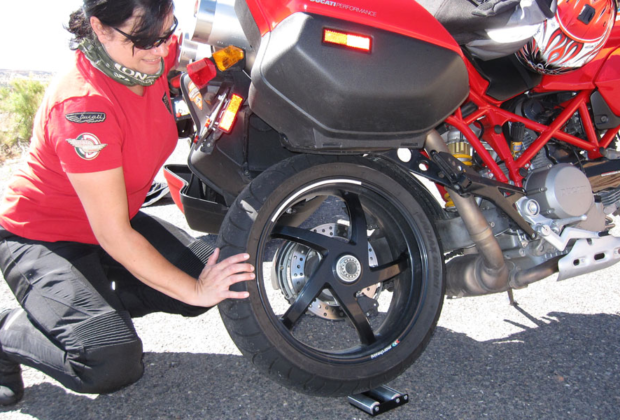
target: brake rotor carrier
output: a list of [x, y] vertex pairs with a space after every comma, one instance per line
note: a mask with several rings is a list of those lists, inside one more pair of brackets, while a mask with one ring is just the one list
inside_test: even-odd
[[[274, 258], [273, 263], [272, 284], [274, 288], [280, 289], [289, 303], [293, 303], [321, 260], [321, 255], [309, 247], [293, 242], [287, 242], [279, 249]], [[332, 320], [341, 320], [347, 317], [332, 294], [329, 290], [324, 289], [308, 308], [311, 313], [322, 318]], [[348, 240], [348, 225], [343, 223], [328, 223], [314, 227], [311, 231], [346, 241]], [[381, 283], [362, 289], [358, 295], [362, 295], [376, 301], [381, 291]], [[370, 268], [378, 265], [374, 249], [369, 242], [368, 247]]]

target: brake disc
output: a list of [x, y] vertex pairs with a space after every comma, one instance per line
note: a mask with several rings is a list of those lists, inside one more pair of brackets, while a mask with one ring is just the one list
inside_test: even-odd
[[[285, 242], [274, 257], [273, 263], [272, 284], [275, 289], [279, 289], [290, 304], [294, 302], [321, 260], [321, 255], [311, 248], [294, 242]], [[332, 320], [339, 320], [347, 318], [337, 301], [329, 290], [324, 289], [308, 308], [311, 313], [322, 318]], [[345, 241], [348, 241], [348, 226], [345, 222], [321, 224], [310, 231]], [[375, 302], [381, 291], [381, 284], [379, 283], [359, 291], [359, 297], [365, 296]], [[373, 247], [369, 243], [369, 267], [377, 267], [376, 255]]]

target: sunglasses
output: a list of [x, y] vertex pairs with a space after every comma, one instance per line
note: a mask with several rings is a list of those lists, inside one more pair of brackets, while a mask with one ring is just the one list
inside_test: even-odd
[[165, 32], [164, 36], [158, 38], [154, 41], [149, 43], [139, 39], [136, 37], [128, 34], [117, 28], [113, 27], [114, 30], [118, 32], [124, 36], [133, 43], [136, 48], [144, 50], [147, 50], [158, 47], [163, 44], [169, 41], [172, 36], [177, 28], [178, 21], [175, 15], [174, 17], [173, 24], [169, 31]]

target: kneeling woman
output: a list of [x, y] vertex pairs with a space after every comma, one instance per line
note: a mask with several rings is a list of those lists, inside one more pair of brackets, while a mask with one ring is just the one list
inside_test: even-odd
[[37, 368], [76, 392], [95, 393], [111, 392], [138, 380], [142, 374], [142, 345], [130, 318], [157, 311], [194, 316], [228, 298], [247, 298], [247, 293], [229, 291], [230, 284], [255, 278], [246, 253], [216, 263], [219, 253], [167, 223], [139, 212], [154, 177], [177, 143], [177, 131], [172, 113], [166, 74], [177, 53], [172, 36], [177, 24], [171, 0], [84, 0], [84, 7], [71, 15], [69, 27], [76, 50], [74, 66], [48, 91], [37, 116], [27, 165], [11, 180], [0, 207], [0, 269], [22, 308], [0, 312], [0, 405], [15, 404], [24, 394], [20, 363]]

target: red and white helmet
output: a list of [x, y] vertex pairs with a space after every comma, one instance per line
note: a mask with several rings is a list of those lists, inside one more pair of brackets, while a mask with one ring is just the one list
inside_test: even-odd
[[534, 36], [516, 55], [522, 63], [539, 73], [549, 75], [561, 74], [578, 68], [589, 62], [600, 52], [608, 38], [615, 22], [616, 14], [616, 0], [557, 0], [557, 10], [554, 17], [540, 24], [540, 28]]

